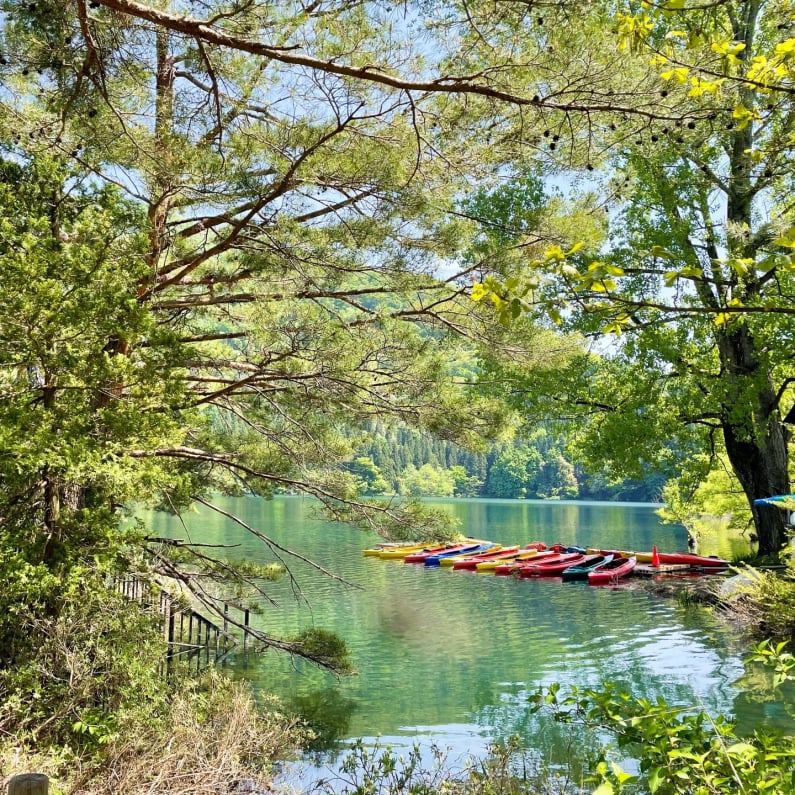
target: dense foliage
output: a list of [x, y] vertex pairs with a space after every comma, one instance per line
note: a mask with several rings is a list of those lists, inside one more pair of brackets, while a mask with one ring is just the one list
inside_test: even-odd
[[362, 494], [455, 497], [489, 497], [515, 499], [530, 498], [617, 500], [658, 502], [665, 482], [663, 474], [653, 472], [641, 480], [613, 480], [605, 473], [589, 474], [573, 463], [562, 434], [540, 427], [527, 437], [521, 436], [510, 441], [491, 444], [485, 452], [467, 450], [454, 443], [406, 427], [390, 428], [374, 424], [357, 444], [354, 459], [345, 465], [354, 477]]
[[[792, 152], [793, 144], [791, 2], [776, 0], [729, 0], [706, 4], [685, 2], [631, 4], [615, 13], [612, 45], [617, 61], [609, 93], [630, 89], [639, 104], [654, 97], [657, 112], [615, 115], [585, 132], [552, 120], [543, 134], [551, 145], [588, 153], [594, 176], [587, 182], [591, 210], [601, 209], [604, 232], [600, 238], [568, 227], [562, 240], [517, 269], [514, 252], [525, 236], [514, 237], [504, 256], [495, 240], [495, 261], [500, 265], [479, 287], [475, 297], [492, 300], [505, 321], [525, 311], [544, 315], [562, 328], [577, 329], [592, 340], [613, 336], [613, 341], [580, 358], [563, 387], [518, 376], [528, 411], [558, 399], [578, 425], [582, 453], [591, 460], [611, 461], [616, 472], [630, 473], [644, 461], [668, 457], [670, 440], [692, 454], [674, 464], [684, 467], [690, 484], [728, 462], [752, 513], [761, 553], [777, 554], [785, 539], [782, 513], [755, 506], [754, 499], [789, 491], [787, 435], [782, 420], [791, 407], [793, 259]], [[484, 214], [487, 231], [494, 224], [490, 213]]]
[[[725, 716], [714, 716], [690, 706], [676, 706], [660, 700], [655, 704], [612, 686], [597, 691], [575, 688], [571, 693], [560, 695], [556, 687], [539, 696], [539, 705], [551, 706], [558, 721], [609, 731], [614, 743], [603, 746], [599, 757], [593, 761], [594, 778], [599, 784], [594, 790], [595, 795], [610, 795], [623, 791], [635, 791], [639, 785], [645, 790], [662, 795], [725, 793], [739, 791], [769, 792], [778, 795], [788, 795], [793, 792], [795, 765], [791, 736], [776, 734], [759, 727], [751, 737], [738, 737], [732, 721]], [[766, 664], [777, 687], [793, 679], [795, 657], [786, 648], [786, 643], [774, 644], [765, 641], [757, 647], [749, 662]], [[622, 757], [640, 759], [638, 774], [627, 773], [620, 764]]]

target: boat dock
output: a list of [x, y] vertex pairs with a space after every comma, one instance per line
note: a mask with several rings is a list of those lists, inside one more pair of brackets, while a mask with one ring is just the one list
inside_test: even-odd
[[648, 563], [638, 563], [635, 568], [633, 574], [636, 576], [650, 578], [659, 575], [671, 574], [669, 575], [693, 573], [693, 566], [685, 564], [662, 564], [654, 566]]

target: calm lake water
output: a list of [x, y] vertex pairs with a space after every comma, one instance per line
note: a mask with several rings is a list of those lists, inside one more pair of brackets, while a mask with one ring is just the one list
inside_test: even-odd
[[[788, 724], [780, 704], [742, 685], [744, 643], [711, 613], [624, 587], [601, 588], [552, 580], [525, 580], [418, 566], [363, 556], [362, 551], [379, 540], [374, 535], [318, 519], [311, 499], [280, 497], [270, 501], [255, 498], [221, 499], [218, 504], [285, 547], [319, 564], [348, 583], [324, 575], [301, 560], [282, 555], [293, 574], [267, 587], [278, 608], [266, 603], [251, 622], [272, 635], [291, 635], [309, 626], [333, 630], [348, 642], [358, 674], [338, 679], [305, 663], [274, 653], [235, 653], [225, 664], [263, 693], [276, 693], [288, 707], [304, 714], [319, 734], [317, 752], [307, 757], [313, 764], [333, 766], [340, 746], [356, 738], [400, 745], [438, 743], [454, 759], [480, 756], [492, 742], [518, 735], [552, 761], [569, 742], [568, 731], [529, 713], [528, 698], [540, 687], [556, 682], [592, 686], [608, 680], [622, 684], [634, 694], [737, 716], [742, 726]], [[537, 541], [583, 545], [672, 551], [687, 549], [684, 528], [660, 524], [652, 505], [492, 500], [446, 500], [431, 503], [459, 518], [464, 533], [510, 545]], [[275, 554], [244, 530], [217, 514], [202, 511], [187, 521], [194, 542], [239, 544], [228, 552], [230, 559], [273, 561]], [[158, 532], [184, 537], [184, 529], [174, 520], [157, 514], [146, 517]], [[736, 549], [718, 548], [699, 551], [731, 558]]]

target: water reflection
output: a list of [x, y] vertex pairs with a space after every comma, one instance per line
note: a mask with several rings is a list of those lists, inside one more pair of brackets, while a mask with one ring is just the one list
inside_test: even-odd
[[328, 751], [337, 747], [339, 741], [350, 736], [351, 717], [357, 706], [355, 701], [346, 697], [333, 687], [323, 687], [311, 692], [292, 696], [286, 703], [288, 711], [301, 717], [314, 736], [307, 745], [308, 756], [318, 762], [322, 760]]

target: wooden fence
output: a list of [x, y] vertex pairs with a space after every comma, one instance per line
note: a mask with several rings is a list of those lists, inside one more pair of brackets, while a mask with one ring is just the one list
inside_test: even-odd
[[197, 670], [221, 659], [239, 643], [238, 639], [230, 630], [228, 619], [230, 608], [242, 612], [243, 648], [246, 649], [249, 632], [250, 613], [248, 609], [223, 601], [223, 621], [221, 626], [161, 589], [154, 590], [148, 582], [133, 576], [114, 580], [114, 588], [129, 599], [157, 609], [163, 620], [165, 638], [168, 645], [166, 664], [168, 671], [175, 661], [182, 658], [196, 664]]

